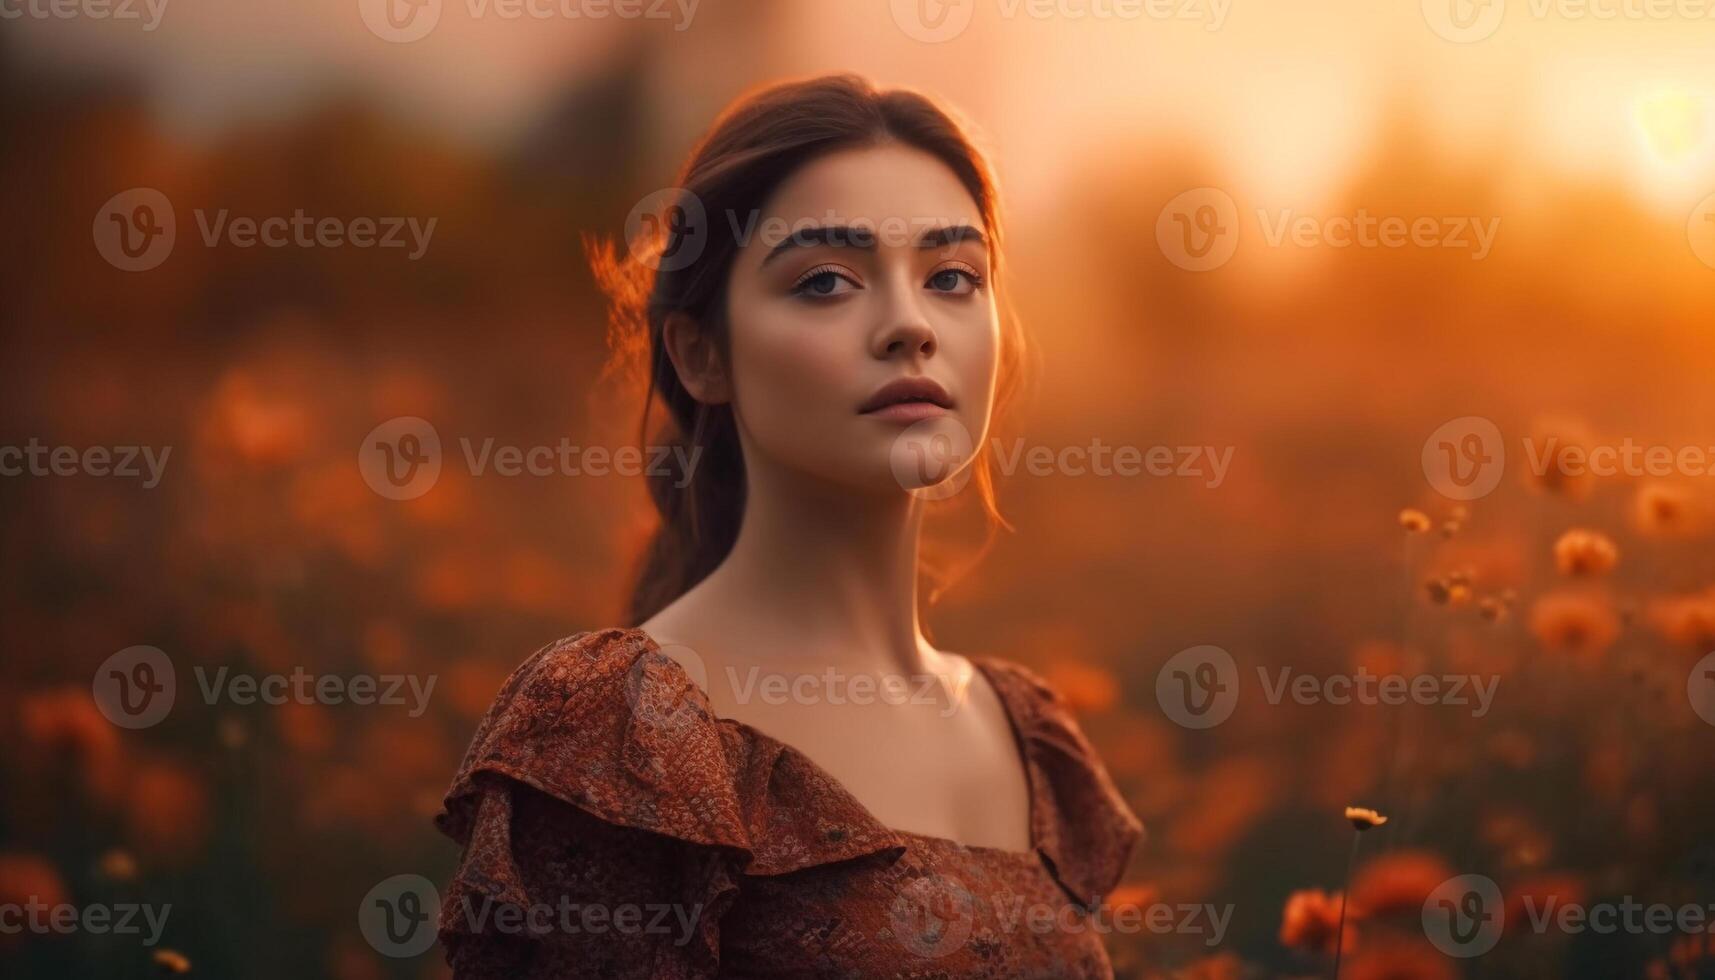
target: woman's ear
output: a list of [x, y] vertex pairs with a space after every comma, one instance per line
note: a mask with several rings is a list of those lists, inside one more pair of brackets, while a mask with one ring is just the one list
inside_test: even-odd
[[675, 312], [668, 315], [663, 325], [664, 346], [681, 384], [696, 400], [705, 404], [722, 404], [731, 400], [731, 386], [725, 362], [712, 335], [687, 314]]

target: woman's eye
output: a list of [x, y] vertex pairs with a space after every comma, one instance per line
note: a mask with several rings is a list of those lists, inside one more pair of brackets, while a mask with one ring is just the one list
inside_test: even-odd
[[949, 268], [938, 271], [931, 275], [928, 284], [931, 289], [955, 295], [969, 294], [983, 282], [980, 276], [966, 269]]
[[823, 298], [841, 295], [856, 288], [856, 284], [847, 276], [833, 269], [812, 270], [812, 271], [799, 279], [791, 289], [794, 294], [815, 298]]

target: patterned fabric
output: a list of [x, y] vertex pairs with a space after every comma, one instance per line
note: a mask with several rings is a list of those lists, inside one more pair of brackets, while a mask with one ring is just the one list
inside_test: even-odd
[[1142, 832], [1061, 699], [1038, 677], [1023, 667], [993, 658], [970, 657], [999, 695], [1019, 739], [1031, 791], [1031, 851], [1018, 853], [889, 829], [803, 753], [735, 720], [715, 717], [703, 690], [641, 630], [617, 628], [575, 635], [541, 649], [509, 677], [477, 732], [435, 823], [465, 850], [443, 899], [439, 937], [458, 978], [713, 978], [718, 977], [1111, 978], [1111, 965], [1088, 915], [1117, 883]]

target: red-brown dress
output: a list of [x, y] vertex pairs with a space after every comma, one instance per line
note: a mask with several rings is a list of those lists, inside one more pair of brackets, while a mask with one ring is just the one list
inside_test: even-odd
[[537, 652], [509, 678], [478, 730], [436, 822], [465, 852], [441, 903], [440, 938], [458, 978], [781, 978], [1107, 978], [1113, 971], [1089, 914], [1116, 884], [1142, 831], [1060, 698], [1032, 672], [999, 659], [971, 657], [1005, 706], [1021, 751], [1031, 791], [1030, 852], [973, 846], [888, 828], [806, 755], [742, 723], [714, 716], [704, 691], [641, 630], [616, 628], [570, 636]]

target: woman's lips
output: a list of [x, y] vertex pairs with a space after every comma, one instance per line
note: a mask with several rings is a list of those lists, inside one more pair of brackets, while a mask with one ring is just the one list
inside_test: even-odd
[[930, 401], [909, 401], [896, 403], [861, 414], [868, 417], [898, 422], [915, 422], [947, 415], [949, 410]]

